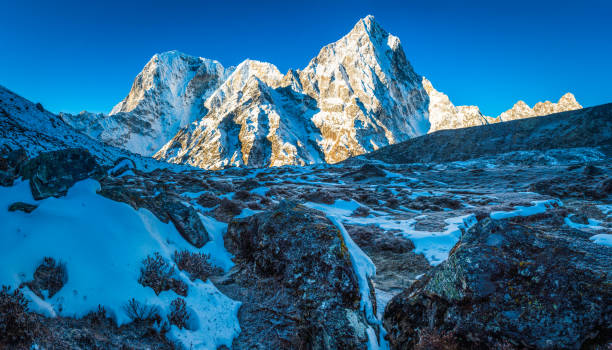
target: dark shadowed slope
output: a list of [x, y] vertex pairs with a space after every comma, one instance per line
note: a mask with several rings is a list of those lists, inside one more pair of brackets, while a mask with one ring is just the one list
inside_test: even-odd
[[583, 147], [596, 147], [608, 157], [612, 154], [612, 103], [598, 106], [544, 116], [511, 121], [502, 123], [451, 130], [444, 130], [411, 139], [401, 143], [385, 147], [363, 156], [368, 159], [380, 160], [389, 163], [442, 162], [451, 161], [458, 161], [516, 151], [531, 151]]

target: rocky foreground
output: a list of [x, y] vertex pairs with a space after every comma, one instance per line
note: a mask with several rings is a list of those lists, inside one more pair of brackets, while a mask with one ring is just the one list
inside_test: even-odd
[[[171, 251], [180, 239], [195, 252], [210, 252], [205, 261], [185, 260], [160, 252], [160, 266], [174, 266], [173, 273], [150, 280], [134, 272], [134, 279], [154, 298], [174, 296], [147, 317], [134, 317], [121, 322], [122, 308], [92, 303], [88, 314], [75, 317], [58, 307], [70, 308], [68, 288], [74, 268], [68, 257], [54, 256], [58, 261], [67, 259], [67, 278], [57, 278], [55, 262], [31, 263], [31, 273], [10, 287], [24, 292], [31, 311], [15, 316], [10, 292], [5, 290], [0, 298], [0, 325], [8, 348], [36, 346], [40, 348], [122, 348], [223, 347], [236, 349], [271, 348], [358, 349], [389, 347], [393, 349], [534, 348], [605, 349], [612, 345], [612, 245], [612, 167], [607, 156], [596, 149], [572, 149], [561, 151], [508, 153], [468, 162], [391, 164], [361, 158], [339, 165], [253, 169], [234, 168], [216, 172], [196, 170], [177, 172], [166, 170], [142, 171], [128, 159], [118, 160], [114, 167], [102, 166], [84, 149], [72, 149], [43, 153], [31, 160], [23, 151], [6, 152], [0, 161], [0, 181], [8, 190], [27, 180], [32, 199], [7, 203], [3, 220], [47, 210], [46, 201], [71, 197], [71, 191], [90, 178], [100, 183], [96, 195], [152, 213], [157, 220], [173, 227], [179, 235], [164, 242]], [[197, 336], [220, 337], [206, 331], [195, 294], [203, 296], [201, 281], [241, 305], [234, 314], [240, 329], [224, 341], [197, 340]], [[186, 299], [186, 320], [177, 321], [174, 297]], [[55, 317], [40, 312], [40, 305], [49, 305]], [[231, 264], [224, 264], [220, 251], [232, 258]], [[199, 326], [188, 321], [199, 317]], [[126, 306], [133, 296], [125, 295]]]

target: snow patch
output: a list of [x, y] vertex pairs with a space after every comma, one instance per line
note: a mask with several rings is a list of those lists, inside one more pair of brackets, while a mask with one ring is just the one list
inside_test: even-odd
[[[111, 200], [96, 194], [100, 184], [93, 180], [84, 180], [74, 185], [64, 197], [34, 201], [27, 181], [17, 182], [13, 187], [0, 187], [0, 263], [3, 267], [0, 271], [0, 284], [17, 288], [21, 283], [32, 279], [35, 269], [46, 255], [66, 263], [68, 280], [61, 290], [51, 298], [43, 300], [27, 290], [25, 292], [34, 310], [48, 316], [82, 317], [102, 304], [114, 317], [119, 325], [131, 321], [122, 306], [133, 297], [139, 302], [158, 307], [162, 317], [168, 313], [170, 302], [179, 296], [172, 291], [165, 291], [156, 296], [151, 288], [144, 287], [137, 282], [142, 260], [148, 255], [158, 252], [172, 265], [171, 254], [178, 249], [209, 252], [214, 262], [226, 267], [231, 261], [223, 246], [222, 237], [225, 227], [211, 218], [201, 217], [213, 240], [199, 251], [183, 239], [172, 224], [164, 224], [146, 209], [135, 210], [127, 204]], [[188, 295], [185, 299], [196, 320], [197, 330], [180, 330], [173, 326], [169, 333], [169, 338], [178, 341], [184, 348], [216, 348], [222, 345], [231, 346], [232, 339], [240, 332], [237, 316], [240, 303], [232, 300], [219, 292], [211, 282], [192, 281], [181, 271], [176, 275], [188, 285]], [[8, 206], [17, 201], [35, 203], [39, 206], [32, 213], [8, 212]]]
[[516, 206], [514, 211], [504, 211], [492, 212], [489, 216], [493, 219], [505, 219], [520, 216], [529, 216], [543, 213], [550, 209], [564, 205], [559, 199], [548, 199], [550, 200], [532, 201], [533, 206]]

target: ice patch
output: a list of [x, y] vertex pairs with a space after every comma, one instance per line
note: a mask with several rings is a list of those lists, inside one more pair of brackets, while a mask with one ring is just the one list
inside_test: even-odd
[[239, 215], [235, 216], [235, 218], [244, 218], [249, 217], [255, 214], [262, 212], [262, 210], [253, 210], [249, 208], [244, 208]]
[[[376, 316], [370, 298], [370, 294], [369, 279], [373, 277], [376, 273], [376, 268], [371, 260], [359, 247], [352, 239], [340, 221], [334, 216], [328, 214], [328, 218], [340, 231], [350, 255], [352, 264], [358, 279], [359, 290], [361, 296], [360, 305], [360, 309], [364, 311], [366, 319], [370, 326], [367, 331], [368, 335], [368, 349], [387, 349], [388, 345], [384, 339], [385, 331], [380, 320]], [[381, 334], [380, 340], [380, 345], [377, 340], [375, 331], [371, 328], [372, 324], [378, 326]]]
[[602, 222], [592, 219], [588, 219], [589, 224], [582, 224], [573, 222], [569, 217], [565, 217], [564, 221], [566, 225], [572, 228], [579, 229], [584, 229], [599, 230], [606, 229], [606, 228], [599, 225]]

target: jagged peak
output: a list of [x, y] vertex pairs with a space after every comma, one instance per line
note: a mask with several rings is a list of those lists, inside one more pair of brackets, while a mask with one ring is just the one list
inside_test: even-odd
[[361, 19], [355, 24], [353, 28], [349, 33], [358, 34], [366, 34], [369, 36], [379, 33], [387, 33], [375, 20], [374, 15], [368, 15]]
[[575, 97], [572, 93], [568, 92], [567, 92], [559, 99], [558, 104], [569, 104], [579, 106], [579, 108], [583, 108], [582, 107], [577, 101]]
[[198, 62], [205, 65], [219, 67], [223, 68], [223, 65], [219, 61], [212, 59], [196, 56], [190, 55], [177, 50], [171, 50], [163, 52], [154, 54], [150, 60], [149, 60], [148, 64], [152, 62], [158, 63], [162, 63], [166, 65], [171, 65], [176, 59], [180, 59], [185, 61]]
[[234, 82], [237, 78], [244, 82], [246, 82], [252, 75], [269, 85], [276, 85], [283, 77], [283, 75], [276, 66], [270, 63], [251, 59], [247, 59], [240, 63], [228, 78], [227, 82]]
[[517, 109], [530, 108], [528, 104], [522, 100], [520, 100], [516, 102], [511, 109]]
[[422, 76], [422, 84], [427, 93], [430, 94], [434, 91], [436, 91], [431, 82], [424, 76]]

